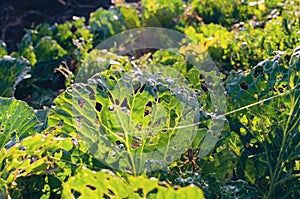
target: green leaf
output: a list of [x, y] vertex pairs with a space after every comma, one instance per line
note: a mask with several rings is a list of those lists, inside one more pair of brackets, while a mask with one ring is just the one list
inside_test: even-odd
[[0, 58], [0, 96], [7, 97], [12, 97], [14, 94], [15, 89], [17, 84], [23, 80], [23, 79], [28, 78], [28, 73], [30, 70], [29, 62], [26, 60], [22, 58], [19, 59], [13, 58], [9, 56], [4, 56], [6, 57]]
[[[55, 100], [55, 105], [51, 111], [48, 121], [50, 125], [61, 125], [64, 130], [68, 133], [76, 132], [82, 138], [80, 139], [95, 157], [113, 167], [135, 173], [140, 173], [146, 169], [160, 168], [169, 161], [173, 161], [180, 157], [181, 153], [190, 145], [197, 130], [193, 123], [197, 117], [197, 100], [185, 97], [186, 93], [176, 87], [170, 79], [165, 80], [157, 74], [147, 74], [147, 69], [136, 69], [131, 71], [132, 77], [116, 70], [108, 70], [97, 74], [88, 80], [89, 84], [78, 83], [71, 89], [67, 91]], [[179, 128], [184, 126], [184, 130]]]
[[183, 4], [181, 0], [172, 0], [168, 1], [160, 0], [142, 0], [143, 14], [144, 24], [147, 26], [169, 27], [174, 24], [173, 19], [174, 19], [179, 16], [183, 13]]
[[85, 168], [82, 168], [76, 175], [70, 178], [67, 182], [63, 183], [63, 188], [62, 197], [65, 198], [102, 198], [106, 197], [121, 198], [185, 198], [197, 198], [201, 199], [204, 198], [204, 194], [199, 188], [192, 186], [181, 188], [175, 189], [166, 183], [160, 183], [155, 179], [149, 179], [142, 176], [137, 177], [129, 176], [127, 178], [127, 182], [126, 180], [116, 176], [111, 172], [105, 170], [97, 172], [95, 172]]
[[95, 39], [94, 43], [98, 46], [99, 42], [109, 37], [118, 33], [119, 33], [126, 28], [122, 21], [121, 20], [117, 9], [113, 9], [106, 10], [102, 8], [100, 8], [93, 13], [92, 13], [89, 21], [91, 32], [95, 34]]
[[[229, 111], [228, 116], [231, 128], [240, 138], [244, 146], [239, 160], [238, 171], [239, 176], [249, 182], [259, 190], [263, 196], [267, 198], [274, 197], [293, 197], [296, 193], [299, 186], [299, 170], [295, 170], [297, 164], [296, 159], [300, 157], [300, 150], [299, 142], [300, 138], [299, 129], [300, 100], [299, 89], [300, 82], [299, 75], [299, 47], [292, 53], [279, 53], [272, 59], [266, 60], [260, 63], [250, 71], [240, 72], [229, 77], [226, 83], [226, 86], [229, 97]], [[289, 189], [281, 186], [282, 182], [293, 184]], [[287, 62], [288, 58], [291, 61]]]
[[35, 116], [33, 109], [29, 107], [26, 103], [12, 98], [4, 98], [0, 97], [0, 146], [1, 150], [5, 145], [7, 149], [16, 143], [38, 131], [37, 130], [36, 127], [40, 124]]
[[1, 58], [5, 55], [7, 55], [7, 47], [5, 43], [1, 40], [0, 41], [0, 58]]
[[[27, 196], [21, 193], [32, 186], [38, 188], [34, 185], [44, 180], [45, 174], [49, 174], [49, 180], [48, 184], [52, 187], [53, 186], [59, 189], [58, 185], [51, 184], [53, 180], [51, 176], [52, 174], [58, 178], [53, 183], [60, 184], [59, 179], [63, 181], [70, 173], [69, 172], [71, 166], [66, 163], [62, 156], [62, 151], [69, 151], [73, 146], [72, 142], [70, 138], [58, 138], [54, 136], [55, 128], [50, 128], [42, 134], [35, 134], [22, 140], [21, 142], [16, 144], [8, 149], [2, 148], [0, 152], [0, 182], [1, 188], [4, 187], [8, 192], [5, 193], [7, 198], [9, 194], [13, 195], [17, 194], [19, 198], [22, 195]], [[30, 182], [33, 176], [37, 176], [38, 181], [35, 180]], [[22, 182], [25, 182], [22, 187]]]
[[34, 51], [38, 60], [41, 61], [41, 60], [45, 61], [49, 61], [54, 59], [58, 59], [67, 54], [67, 52], [54, 40], [50, 37], [46, 36], [46, 37], [41, 38], [34, 49]]

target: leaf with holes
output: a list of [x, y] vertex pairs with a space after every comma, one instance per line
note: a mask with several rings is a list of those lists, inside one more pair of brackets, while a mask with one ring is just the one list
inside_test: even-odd
[[[73, 146], [70, 138], [63, 139], [55, 137], [52, 129], [51, 131], [45, 131], [45, 135], [41, 134], [36, 134], [26, 138], [12, 147], [8, 149], [2, 148], [0, 152], [0, 182], [1, 188], [5, 186], [6, 194], [5, 192], [7, 198], [10, 193], [20, 194], [20, 187], [16, 188], [19, 185], [15, 182], [20, 182], [20, 178], [29, 177], [35, 175], [39, 176], [43, 179], [43, 175], [53, 173], [59, 173], [58, 176], [63, 180], [70, 174], [68, 166], [64, 161], [62, 157], [63, 153], [62, 150], [66, 151], [70, 150]], [[64, 170], [59, 170], [62, 168]]]
[[[284, 198], [299, 195], [297, 191], [300, 185], [299, 170], [296, 166], [300, 156], [300, 150], [299, 142], [300, 138], [299, 129], [300, 119], [299, 110], [300, 96], [299, 87], [300, 83], [299, 74], [300, 69], [299, 48], [292, 53], [280, 53], [273, 58], [260, 63], [250, 71], [243, 72], [230, 77], [227, 82], [227, 90], [230, 97], [229, 111], [228, 116], [231, 128], [240, 138], [244, 145], [240, 158], [238, 169], [238, 175], [252, 184], [257, 188], [264, 197], [268, 198], [277, 197]], [[284, 186], [284, 184], [289, 184], [292, 186]]]
[[26, 103], [12, 98], [4, 98], [0, 97], [0, 148], [4, 147], [9, 148], [16, 143], [28, 136], [29, 136], [38, 131], [37, 127], [39, 124], [38, 120], [35, 116], [33, 109], [29, 107]]
[[130, 198], [197, 198], [201, 199], [204, 198], [204, 194], [199, 188], [191, 186], [180, 188], [175, 189], [166, 183], [160, 183], [155, 179], [149, 179], [142, 176], [137, 177], [129, 176], [127, 177], [128, 181], [116, 176], [111, 172], [105, 170], [97, 172], [95, 172], [85, 168], [83, 169], [63, 184], [63, 188], [62, 197], [65, 198]]
[[[197, 131], [193, 124], [197, 120], [198, 114], [198, 105], [197, 100], [191, 97], [187, 97], [188, 91], [183, 88], [176, 87], [171, 79], [164, 80], [158, 73], [150, 74], [145, 74], [145, 71], [136, 69], [131, 71], [131, 76], [126, 74], [121, 75], [115, 71], [106, 71], [97, 74], [88, 80], [89, 84], [85, 84], [81, 83], [75, 84], [73, 89], [64, 93], [54, 101], [56, 105], [52, 110], [49, 117], [49, 125], [64, 125], [63, 127], [68, 132], [74, 132], [78, 133], [85, 145], [90, 151], [95, 156], [109, 165], [115, 168], [129, 171], [133, 173], [139, 173], [147, 169], [159, 168], [180, 157], [180, 156], [191, 143]], [[182, 125], [186, 128], [181, 129]]]

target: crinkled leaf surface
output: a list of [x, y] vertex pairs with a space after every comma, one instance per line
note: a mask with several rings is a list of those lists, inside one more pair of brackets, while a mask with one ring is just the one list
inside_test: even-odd
[[[41, 178], [44, 178], [43, 174], [49, 174], [57, 171], [62, 173], [58, 174], [62, 180], [69, 174], [66, 164], [62, 158], [62, 150], [69, 151], [73, 146], [70, 138], [63, 139], [55, 137], [51, 132], [45, 131], [45, 135], [41, 134], [36, 134], [26, 138], [12, 147], [8, 149], [2, 148], [0, 152], [0, 160], [1, 164], [0, 175], [0, 184], [1, 188], [5, 187], [6, 191], [5, 195], [8, 197], [10, 193], [16, 194], [18, 195], [14, 197], [22, 197], [22, 195], [16, 187], [18, 184], [15, 182], [20, 178], [25, 177], [29, 177], [33, 175], [37, 175]], [[65, 170], [60, 170], [59, 168], [63, 168]]]
[[[132, 69], [130, 75], [125, 73], [123, 68], [118, 69], [114, 67], [114, 70], [107, 70], [96, 74], [88, 80], [88, 84], [79, 83], [56, 99], [55, 105], [50, 114], [49, 119], [49, 125], [61, 125], [68, 132], [74, 132], [78, 133], [81, 139], [92, 154], [109, 165], [115, 168], [136, 173], [156, 168], [161, 168], [171, 162], [176, 160], [186, 149], [191, 143], [196, 133], [197, 126], [192, 124], [199, 118], [198, 103], [197, 99], [190, 95], [189, 90], [185, 90], [174, 84], [175, 80], [171, 78], [165, 78], [159, 74], [159, 69], [153, 69], [153, 73], [146, 74], [147, 68]], [[176, 75], [174, 71], [165, 69], [165, 72], [170, 74], [171, 77]]]
[[4, 98], [0, 97], [0, 148], [4, 147], [8, 148], [28, 136], [31, 135], [37, 131], [36, 127], [40, 124], [39, 123], [34, 113], [33, 109], [28, 106], [25, 102], [20, 101], [13, 98]]
[[15, 88], [18, 83], [27, 77], [28, 77], [28, 73], [30, 70], [29, 62], [25, 59], [21, 58], [19, 59], [13, 58], [9, 56], [4, 56], [6, 57], [0, 58], [0, 96], [7, 97], [12, 97], [14, 94]]
[[136, 177], [128, 176], [128, 181], [116, 176], [110, 172], [106, 171], [102, 171], [96, 172], [83, 168], [82, 170], [63, 184], [63, 192], [62, 194], [63, 198], [103, 198], [107, 197], [112, 198], [197, 198], [201, 199], [205, 197], [204, 196], [203, 191], [198, 188], [190, 186], [182, 188], [175, 189], [171, 187], [166, 183], [160, 183], [155, 179], [149, 179], [142, 176]]
[[[293, 197], [300, 194], [295, 190], [299, 189], [300, 184], [299, 177], [300, 170], [296, 166], [300, 156], [300, 149], [299, 118], [300, 96], [299, 87], [300, 83], [299, 78], [300, 65], [299, 58], [299, 47], [291, 54], [278, 53], [273, 59], [262, 62], [250, 71], [236, 74], [237, 75], [228, 79], [227, 86], [227, 90], [230, 97], [230, 107], [229, 117], [231, 129], [238, 134], [245, 147], [242, 151], [240, 158], [239, 175], [253, 184], [260, 183], [256, 188], [267, 197]], [[290, 184], [290, 186], [284, 186], [283, 184]]]

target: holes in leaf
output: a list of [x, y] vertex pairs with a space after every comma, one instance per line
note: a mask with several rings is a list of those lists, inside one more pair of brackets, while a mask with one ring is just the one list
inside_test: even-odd
[[240, 83], [240, 88], [244, 90], [248, 90], [248, 83], [247, 83], [244, 81]]
[[112, 93], [108, 93], [110, 100], [114, 105], [115, 103], [115, 102], [111, 94]]
[[130, 110], [127, 99], [126, 97], [121, 104], [120, 109], [123, 113], [128, 114], [130, 113]]
[[152, 113], [152, 102], [150, 101], [146, 104], [144, 112], [144, 117]]
[[205, 92], [209, 91], [208, 90], [207, 85], [205, 83], [201, 83], [200, 85], [202, 90]]
[[204, 80], [206, 78], [205, 75], [201, 74], [199, 74], [199, 79]]
[[101, 91], [104, 91], [104, 88], [99, 84], [97, 84], [97, 89]]
[[139, 91], [141, 87], [141, 83], [140, 82], [136, 82], [138, 83], [134, 84], [134, 95], [136, 95], [138, 91]]
[[147, 193], [146, 198], [156, 198], [157, 192], [158, 194], [158, 189], [156, 188]]
[[38, 156], [35, 156], [35, 155], [31, 157], [30, 164], [31, 164], [37, 161], [38, 160]]
[[180, 150], [180, 148], [176, 146], [171, 147], [176, 151]]
[[112, 105], [108, 107], [109, 112], [110, 111], [114, 111], [114, 107]]
[[78, 145], [78, 141], [77, 138], [72, 137], [72, 139], [71, 140], [73, 145], [77, 146]]
[[22, 146], [18, 149], [21, 151], [25, 151], [26, 149], [26, 147], [24, 146]]
[[91, 87], [87, 86], [86, 85], [86, 89], [89, 91], [90, 95], [89, 93], [89, 99], [91, 100], [95, 100], [95, 95], [94, 91]]
[[256, 78], [261, 74], [263, 73], [263, 67], [261, 66], [257, 66], [254, 70], [253, 76]]
[[188, 184], [193, 184], [194, 183], [194, 179], [192, 177], [187, 177], [189, 178], [185, 179], [185, 182]]
[[17, 135], [16, 131], [13, 131], [10, 136], [12, 139], [15, 139]]
[[117, 147], [118, 152], [120, 152], [124, 150], [125, 148], [124, 144], [119, 144]]
[[102, 105], [101, 104], [97, 102], [95, 106], [95, 109], [99, 112], [103, 111], [102, 110]]
[[81, 108], [83, 108], [84, 104], [85, 104], [85, 100], [84, 99], [80, 99], [79, 98], [78, 103]]
[[194, 90], [195, 95], [200, 96], [201, 95], [201, 91], [197, 89]]
[[167, 156], [166, 159], [166, 161], [170, 163], [172, 161], [172, 157], [171, 156]]
[[281, 104], [279, 107], [280, 112], [281, 111], [284, 111], [286, 108], [285, 104]]
[[95, 95], [94, 94], [90, 94], [89, 97], [90, 100], [95, 100]]
[[146, 87], [146, 85], [144, 85], [139, 89], [140, 93], [142, 93]]
[[81, 116], [77, 117], [75, 119], [77, 122], [79, 128], [82, 128]]
[[144, 193], [142, 188], [140, 188], [135, 191], [134, 192], [139, 194], [140, 197], [144, 197]]
[[110, 189], [108, 189], [108, 191], [109, 195], [114, 196], [115, 196], [115, 193]]
[[93, 191], [96, 190], [96, 187], [95, 187], [91, 185], [87, 185], [85, 186]]
[[135, 136], [134, 136], [132, 141], [131, 144], [131, 148], [133, 149], [137, 149], [140, 145], [141, 147], [142, 142], [142, 138]]
[[154, 140], [149, 140], [149, 143], [147, 144], [152, 145], [154, 144]]
[[36, 153], [40, 152], [43, 148], [43, 146], [40, 146], [39, 148], [35, 150], [35, 154]]
[[81, 195], [81, 193], [77, 191], [72, 188], [71, 190], [72, 194], [74, 197], [75, 198], [79, 198]]
[[150, 101], [145, 105], [148, 107], [152, 107], [152, 102]]
[[129, 109], [129, 107], [128, 102], [126, 97], [121, 104], [121, 107], [125, 107], [125, 108]]
[[115, 151], [111, 151], [110, 155], [111, 153], [111, 157], [115, 158], [117, 154]]
[[137, 124], [135, 128], [139, 131], [142, 131], [142, 126], [139, 122], [139, 124]]

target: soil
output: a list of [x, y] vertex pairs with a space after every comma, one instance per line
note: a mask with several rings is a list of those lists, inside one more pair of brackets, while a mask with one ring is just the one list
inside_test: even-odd
[[16, 0], [0, 0], [0, 39], [4, 41], [7, 45], [9, 52], [17, 50], [18, 44], [25, 33], [25, 29], [37, 24], [44, 23], [61, 23], [67, 20], [70, 20], [74, 16], [84, 17], [89, 18], [89, 13], [95, 11], [98, 7], [108, 8], [112, 4], [110, 0], [22, 0], [24, 1]]

